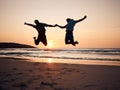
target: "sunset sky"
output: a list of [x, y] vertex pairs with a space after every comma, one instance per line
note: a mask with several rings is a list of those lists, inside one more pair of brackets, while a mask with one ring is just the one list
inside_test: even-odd
[[76, 25], [74, 31], [74, 38], [79, 41], [79, 45], [75, 47], [71, 45], [65, 45], [64, 41], [65, 33], [65, 29], [61, 29], [57, 27], [47, 27], [46, 36], [47, 34], [48, 44], [50, 44], [46, 47], [41, 43], [36, 47], [43, 48], [50, 48], [48, 47], [55, 48], [120, 48], [120, 0], [0, 0], [0, 42], [15, 42], [19, 43], [32, 45], [35, 46], [33, 40], [33, 36], [37, 36], [37, 32], [34, 28], [27, 26], [24, 25], [24, 21], [29, 23], [34, 24], [34, 20], [37, 19], [41, 22], [54, 25], [54, 24], [65, 25], [66, 25], [66, 18], [72, 18], [76, 20], [84, 17], [84, 15], [87, 15], [87, 19], [77, 24]]

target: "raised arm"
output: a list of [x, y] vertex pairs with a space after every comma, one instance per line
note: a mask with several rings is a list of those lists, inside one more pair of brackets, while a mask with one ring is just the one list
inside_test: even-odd
[[84, 16], [82, 19], [76, 20], [76, 23], [80, 22], [87, 18], [87, 16]]
[[25, 22], [24, 25], [26, 25], [30, 26], [35, 27], [35, 25], [31, 24]]
[[66, 28], [66, 24], [65, 26], [61, 26], [57, 24], [54, 26], [58, 26], [60, 28]]

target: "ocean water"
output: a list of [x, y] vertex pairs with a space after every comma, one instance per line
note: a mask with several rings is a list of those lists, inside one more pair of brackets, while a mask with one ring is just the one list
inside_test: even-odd
[[111, 49], [104, 49], [106, 48], [102, 49], [97, 48], [95, 49], [46, 49], [30, 48], [6, 48], [4, 49], [0, 49], [0, 56], [5, 56], [9, 57], [7, 56], [18, 57], [24, 57], [28, 58], [26, 57], [33, 58], [42, 58], [47, 59], [45, 58], [49, 59], [49, 58], [53, 59], [57, 59], [60, 60], [58, 59], [65, 60], [63, 59], [70, 60], [92, 60], [107, 61], [120, 61], [120, 49], [115, 49], [109, 48]]

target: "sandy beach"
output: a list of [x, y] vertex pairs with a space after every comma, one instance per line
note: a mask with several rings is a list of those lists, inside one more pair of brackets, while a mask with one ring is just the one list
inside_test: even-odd
[[13, 58], [7, 57], [5, 58], [1, 57], [0, 60], [0, 90], [120, 90], [120, 66], [104, 65], [95, 65], [73, 64], [55, 63], [50, 63], [32, 62], [27, 61], [23, 58]]

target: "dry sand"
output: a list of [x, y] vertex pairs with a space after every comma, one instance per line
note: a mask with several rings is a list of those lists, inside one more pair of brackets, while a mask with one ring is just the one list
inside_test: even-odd
[[31, 62], [25, 61], [25, 59], [11, 58], [0, 58], [0, 90], [120, 90], [120, 66], [116, 66], [94, 65], [89, 65], [75, 64], [71, 64], [53, 63], [49, 63]]

